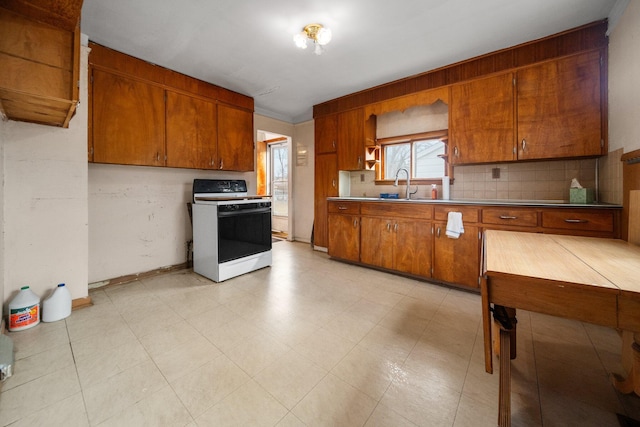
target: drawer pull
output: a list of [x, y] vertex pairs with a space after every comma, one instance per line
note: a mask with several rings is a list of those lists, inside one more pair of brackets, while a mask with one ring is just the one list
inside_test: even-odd
[[345, 206], [339, 206], [338, 209], [341, 210], [346, 210], [349, 208]]
[[358, 223], [357, 219], [354, 219], [353, 222], [353, 227], [356, 228], [357, 228], [358, 224]]
[[500, 215], [500, 219], [507, 220], [513, 220], [518, 218], [516, 216]]
[[586, 223], [590, 222], [588, 220], [580, 219], [565, 219], [564, 221], [567, 223]]

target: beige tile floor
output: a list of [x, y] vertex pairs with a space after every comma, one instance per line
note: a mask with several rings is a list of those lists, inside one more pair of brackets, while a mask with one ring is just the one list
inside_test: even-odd
[[[481, 426], [494, 426], [497, 420], [498, 376], [484, 373], [479, 295], [337, 262], [301, 243], [279, 242], [274, 245], [273, 267], [216, 284], [187, 270], [90, 292], [94, 305], [74, 312], [65, 320], [10, 334], [15, 344], [15, 375], [2, 384], [0, 399], [0, 425], [21, 426]], [[512, 405], [513, 426], [617, 426], [616, 412], [640, 419], [640, 398], [620, 395], [610, 386], [609, 372], [620, 372], [620, 339], [614, 330], [522, 311], [519, 315], [518, 358], [513, 362]]]

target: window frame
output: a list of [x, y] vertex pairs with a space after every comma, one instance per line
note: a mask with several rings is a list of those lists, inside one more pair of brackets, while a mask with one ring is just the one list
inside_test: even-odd
[[[448, 160], [449, 147], [448, 142], [448, 129], [433, 131], [414, 134], [394, 136], [395, 137], [380, 138], [375, 141], [380, 148], [380, 169], [379, 173], [380, 179], [375, 180], [375, 185], [389, 185], [395, 183], [395, 177], [389, 178], [383, 176], [385, 169], [385, 146], [391, 145], [408, 143], [412, 144], [417, 141], [421, 141], [435, 139], [441, 140], [445, 146], [445, 154], [440, 156], [445, 161], [445, 176], [448, 176], [453, 182], [453, 170], [452, 166]], [[415, 178], [411, 176], [411, 184], [421, 185], [442, 184], [442, 178]], [[411, 167], [410, 174], [413, 175], [413, 166], [414, 162], [413, 155], [413, 145], [411, 148]], [[403, 174], [402, 178], [406, 179]]]

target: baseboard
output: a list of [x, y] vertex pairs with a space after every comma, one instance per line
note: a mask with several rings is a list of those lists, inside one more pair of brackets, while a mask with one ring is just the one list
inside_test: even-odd
[[91, 298], [92, 297], [86, 296], [88, 297], [73, 299], [72, 302], [72, 310], [76, 310], [79, 309], [93, 305]]
[[122, 284], [163, 274], [175, 271], [182, 270], [189, 268], [193, 265], [189, 262], [173, 265], [145, 272], [117, 277], [115, 278], [89, 284], [89, 289], [97, 289], [106, 286], [110, 286]]

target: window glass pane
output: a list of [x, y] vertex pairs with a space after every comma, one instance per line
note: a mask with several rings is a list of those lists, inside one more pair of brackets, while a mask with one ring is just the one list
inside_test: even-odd
[[285, 145], [271, 145], [272, 163], [272, 203], [273, 215], [278, 216], [288, 216], [288, 147]]
[[396, 174], [399, 169], [403, 168], [409, 171], [411, 162], [411, 150], [409, 142], [402, 144], [386, 145], [384, 148], [384, 161], [385, 167], [384, 174], [385, 178], [390, 179], [395, 178]]
[[444, 159], [437, 156], [445, 154], [445, 144], [440, 140], [426, 140], [424, 141], [416, 141], [413, 145], [414, 152], [413, 159], [413, 166], [414, 178], [442, 178], [445, 174], [445, 163]]

